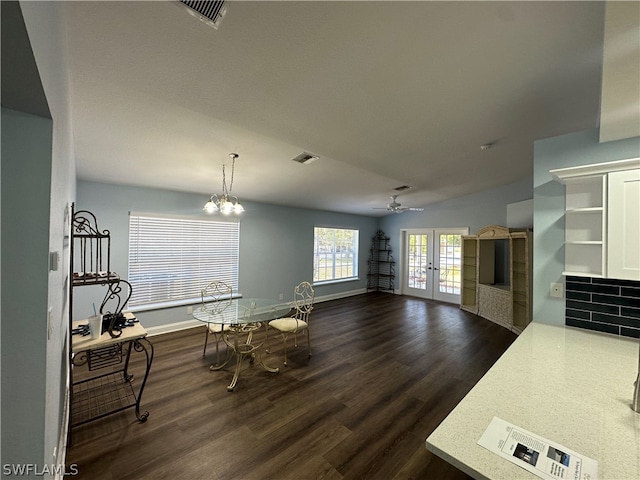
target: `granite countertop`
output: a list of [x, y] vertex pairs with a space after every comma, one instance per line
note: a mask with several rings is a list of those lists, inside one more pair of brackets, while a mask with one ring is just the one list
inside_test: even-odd
[[637, 340], [567, 327], [532, 322], [499, 360], [427, 439], [427, 448], [472, 477], [480, 479], [533, 479], [540, 478], [476, 444], [494, 416], [598, 461], [598, 478], [606, 480], [640, 479], [640, 414], [633, 411], [631, 406], [638, 367], [639, 344]]

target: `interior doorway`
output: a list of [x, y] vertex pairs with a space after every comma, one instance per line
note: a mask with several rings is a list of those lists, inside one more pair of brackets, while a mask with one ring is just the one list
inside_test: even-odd
[[459, 304], [461, 291], [461, 236], [468, 234], [468, 228], [430, 228], [428, 229], [412, 229], [402, 231], [402, 262], [401, 293], [424, 298]]

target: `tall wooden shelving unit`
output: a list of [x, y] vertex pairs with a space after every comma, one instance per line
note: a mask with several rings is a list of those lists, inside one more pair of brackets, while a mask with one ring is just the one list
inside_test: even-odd
[[370, 257], [368, 263], [367, 286], [367, 291], [385, 291], [394, 292], [395, 270], [395, 261], [392, 255], [392, 251], [389, 243], [391, 239], [382, 232], [384, 231], [378, 230], [373, 238], [370, 253]]
[[461, 304], [461, 308], [475, 314], [477, 313], [477, 266], [478, 262], [477, 255], [477, 237], [464, 235], [462, 238], [462, 281]]
[[[471, 312], [519, 333], [530, 323], [532, 314], [531, 290], [532, 266], [532, 235], [530, 230], [509, 229], [501, 226], [491, 225], [479, 230], [475, 235], [462, 236], [462, 286], [461, 309]], [[496, 267], [501, 259], [504, 263], [504, 268], [509, 272], [501, 276]]]

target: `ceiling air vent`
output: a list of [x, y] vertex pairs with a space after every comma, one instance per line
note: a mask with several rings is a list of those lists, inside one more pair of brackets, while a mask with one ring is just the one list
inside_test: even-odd
[[177, 0], [186, 7], [188, 12], [206, 24], [216, 29], [219, 27], [220, 23], [226, 12], [225, 1], [204, 1], [182, 0]]
[[319, 159], [319, 156], [314, 155], [306, 152], [303, 152], [297, 156], [293, 159], [293, 161], [306, 165], [310, 164]]
[[410, 186], [408, 185], [404, 185], [394, 188], [394, 190], [399, 192], [407, 190], [413, 187]]

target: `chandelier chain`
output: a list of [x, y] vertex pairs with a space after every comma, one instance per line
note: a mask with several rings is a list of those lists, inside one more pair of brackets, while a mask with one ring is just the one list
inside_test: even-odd
[[222, 168], [223, 173], [222, 184], [222, 191], [223, 195], [227, 196], [228, 194], [228, 192], [226, 182], [226, 167], [223, 163]]
[[235, 164], [235, 160], [238, 154], [229, 154], [232, 159], [232, 164], [231, 177], [230, 182], [227, 189], [226, 174], [226, 166], [224, 163], [222, 166], [222, 171], [223, 175], [222, 182], [222, 194], [228, 197], [231, 194], [233, 186], [234, 176]]

